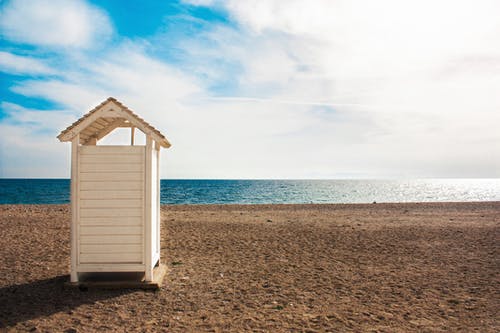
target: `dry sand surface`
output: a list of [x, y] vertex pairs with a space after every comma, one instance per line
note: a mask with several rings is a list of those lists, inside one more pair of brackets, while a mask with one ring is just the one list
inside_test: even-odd
[[312, 332], [376, 331], [383, 332], [496, 332], [500, 331], [500, 202], [490, 203], [332, 205], [286, 205], [162, 206], [162, 259], [170, 267], [161, 291], [115, 290], [81, 290], [63, 288], [63, 282], [68, 278], [69, 252], [69, 207], [65, 205], [0, 205], [0, 331], [63, 332], [121, 331], [134, 332], [164, 331], [169, 332], [201, 331]]

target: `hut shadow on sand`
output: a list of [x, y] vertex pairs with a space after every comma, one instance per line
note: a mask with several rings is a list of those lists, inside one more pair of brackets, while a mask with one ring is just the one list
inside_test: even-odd
[[41, 317], [49, 316], [59, 312], [66, 312], [70, 314], [72, 310], [82, 305], [88, 304], [90, 305], [102, 300], [106, 300], [119, 297], [136, 291], [132, 289], [113, 289], [115, 290], [76, 288], [66, 286], [65, 284], [69, 279], [69, 275], [61, 275], [50, 278], [23, 284], [13, 285], [0, 288], [0, 329], [14, 326], [18, 323]]

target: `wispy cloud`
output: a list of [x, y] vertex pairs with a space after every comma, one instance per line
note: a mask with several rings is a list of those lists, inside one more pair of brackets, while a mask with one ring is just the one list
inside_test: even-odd
[[0, 27], [3, 37], [15, 43], [25, 43], [39, 46], [81, 48], [87, 48], [108, 38], [112, 32], [112, 28], [108, 16], [99, 9], [81, 0], [13, 0], [5, 3], [2, 7], [0, 15]]
[[[409, 110], [416, 111], [415, 109], [411, 108], [406, 105], [379, 105], [371, 104], [349, 103], [338, 103], [331, 101], [314, 101], [292, 100], [288, 100], [269, 98], [241, 97], [222, 97], [210, 97], [209, 100], [220, 102], [233, 102], [254, 103], [279, 104], [292, 105], [315, 106], [338, 107], [340, 108], [345, 107], [352, 107], [362, 109], [375, 109], [383, 111], [398, 110]], [[336, 100], [335, 96], [332, 100]]]
[[0, 107], [5, 116], [0, 123], [0, 131], [2, 135], [0, 146], [0, 177], [68, 177], [67, 167], [66, 148], [58, 145], [54, 135], [54, 128], [62, 128], [74, 120], [76, 114], [63, 110], [43, 110], [29, 109], [13, 103], [1, 102]]
[[46, 65], [42, 60], [31, 57], [18, 55], [12, 53], [0, 51], [0, 71], [2, 71], [11, 74], [16, 74], [41, 75], [54, 74], [55, 70]]

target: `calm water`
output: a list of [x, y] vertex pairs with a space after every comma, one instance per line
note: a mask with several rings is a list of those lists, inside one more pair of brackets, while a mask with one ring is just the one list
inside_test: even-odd
[[[432, 180], [161, 180], [161, 204], [230, 204], [234, 203], [245, 204], [270, 203], [356, 203], [387, 202], [464, 201], [500, 201], [500, 179], [436, 179]], [[0, 204], [60, 204], [69, 202], [70, 183], [69, 179], [0, 179]]]

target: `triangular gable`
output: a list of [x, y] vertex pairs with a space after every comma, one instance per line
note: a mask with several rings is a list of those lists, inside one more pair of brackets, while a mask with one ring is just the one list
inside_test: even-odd
[[164, 135], [113, 97], [109, 98], [83, 116], [67, 128], [60, 133], [57, 137], [61, 142], [71, 141], [76, 135], [80, 134], [80, 143], [84, 144], [91, 139], [100, 139], [105, 136], [118, 127], [134, 127], [139, 129], [147, 135], [151, 135], [152, 139], [160, 144], [164, 148], [170, 147], [170, 144]]

